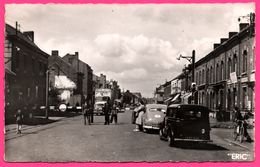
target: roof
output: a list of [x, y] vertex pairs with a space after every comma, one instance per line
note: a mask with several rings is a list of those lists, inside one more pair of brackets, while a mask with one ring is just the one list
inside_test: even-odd
[[14, 72], [7, 68], [5, 68], [5, 72], [8, 74], [15, 76], [17, 75], [14, 73]]
[[167, 107], [169, 108], [177, 108], [188, 109], [192, 109], [190, 108], [195, 109], [202, 109], [202, 111], [209, 111], [209, 109], [207, 107], [195, 104], [172, 104]]
[[250, 28], [251, 27], [255, 25], [248, 25], [248, 26], [236, 34], [231, 37], [232, 38], [226, 38], [228, 39], [224, 42], [219, 45], [221, 46], [218, 46], [218, 47], [214, 49], [209, 53], [208, 54], [197, 61], [195, 63], [195, 67], [199, 66], [199, 65], [205, 61], [207, 61], [207, 59], [213, 55], [215, 54], [213, 53], [219, 52], [222, 48], [223, 46], [227, 46], [229, 44], [235, 39], [242, 36], [244, 34], [248, 33], [248, 31]]
[[161, 104], [148, 104], [147, 103], [146, 108], [157, 108], [162, 107], [163, 109], [163, 107], [167, 108], [167, 105]]
[[15, 36], [19, 39], [23, 40], [24, 41], [29, 45], [33, 47], [44, 54], [44, 55], [49, 56], [48, 54], [43, 51], [32, 41], [26, 36], [21, 32], [16, 30], [15, 28], [8, 24], [4, 24], [7, 26], [5, 26], [5, 30], [7, 34], [7, 35], [11, 36]]

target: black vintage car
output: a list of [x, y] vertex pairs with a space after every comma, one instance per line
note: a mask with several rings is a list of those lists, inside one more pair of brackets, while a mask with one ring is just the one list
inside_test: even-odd
[[174, 146], [176, 140], [192, 141], [199, 142], [210, 142], [210, 131], [209, 114], [210, 110], [204, 106], [188, 104], [173, 104], [168, 106], [167, 110], [166, 115], [163, 122], [160, 125], [159, 135], [161, 140], [168, 140], [170, 146]]

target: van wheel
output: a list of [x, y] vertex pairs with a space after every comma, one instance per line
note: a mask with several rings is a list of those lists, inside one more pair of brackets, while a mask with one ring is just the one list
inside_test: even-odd
[[172, 130], [169, 130], [168, 138], [168, 142], [170, 147], [173, 147], [175, 144], [174, 134]]

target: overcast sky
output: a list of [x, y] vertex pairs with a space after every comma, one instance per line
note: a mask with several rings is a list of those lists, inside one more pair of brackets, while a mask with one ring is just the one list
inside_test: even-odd
[[[67, 53], [79, 52], [79, 58], [91, 66], [95, 74], [99, 75], [101, 73], [106, 74], [108, 79], [113, 79], [118, 81], [121, 88], [135, 92], [141, 92], [143, 96], [152, 97], [156, 86], [172, 79], [180, 73], [185, 64], [189, 64], [187, 60], [176, 60], [179, 55], [190, 56], [193, 49], [196, 50], [196, 61], [208, 54], [213, 48], [213, 43], [218, 43], [222, 37], [228, 37], [228, 31], [238, 31], [238, 17], [246, 15], [255, 10], [254, 3], [245, 3], [243, 4], [169, 4], [143, 5], [139, 4], [133, 5], [96, 5], [88, 4], [84, 5], [52, 4], [44, 5], [36, 4], [30, 5], [26, 4], [20, 5], [16, 4], [6, 5], [6, 22], [14, 26], [17, 20], [21, 26], [21, 31], [34, 31], [35, 35], [35, 42], [41, 49], [50, 54], [52, 50], [59, 50], [60, 56], [64, 56]], [[248, 21], [244, 18], [243, 22]]]

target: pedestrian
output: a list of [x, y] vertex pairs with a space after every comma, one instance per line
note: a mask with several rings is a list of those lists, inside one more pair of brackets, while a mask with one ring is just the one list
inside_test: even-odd
[[136, 115], [137, 113], [135, 122], [136, 126], [135, 128], [136, 129], [132, 130], [137, 132], [141, 130], [142, 129], [141, 124], [142, 126], [142, 117], [145, 111], [145, 107], [143, 103], [142, 102], [140, 106], [136, 111]]
[[20, 108], [18, 108], [16, 114], [15, 115], [17, 126], [17, 134], [21, 134], [21, 130], [23, 122], [23, 116], [22, 109]]
[[90, 125], [90, 115], [88, 106], [86, 102], [85, 102], [83, 106], [83, 111], [84, 125], [86, 125], [86, 121], [88, 120], [88, 124]]
[[112, 123], [114, 119], [115, 123], [116, 124], [117, 124], [117, 120], [118, 116], [117, 118], [118, 110], [116, 105], [114, 102], [111, 113], [111, 118], [110, 123]]
[[105, 117], [105, 121], [104, 125], [109, 125], [109, 106], [108, 102], [106, 103], [105, 104], [103, 108], [103, 110]]

